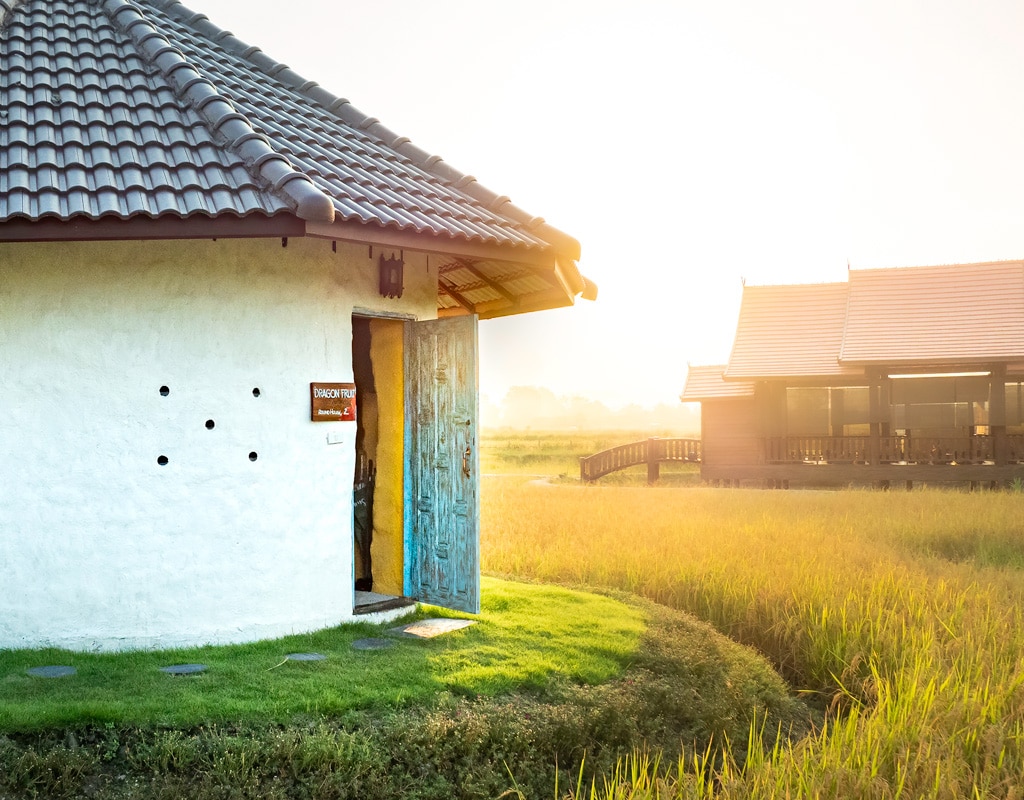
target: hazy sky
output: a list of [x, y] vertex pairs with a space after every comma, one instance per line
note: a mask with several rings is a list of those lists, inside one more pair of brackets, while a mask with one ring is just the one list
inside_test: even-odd
[[1024, 4], [1018, 0], [948, 1], [704, 0], [605, 2], [598, 0], [362, 0], [188, 0], [184, 3], [382, 122], [582, 241], [581, 270], [601, 287], [598, 303], [481, 324], [481, 390], [498, 401], [509, 386], [534, 384], [602, 399], [610, 404], [674, 402], [682, 388], [687, 363], [718, 363], [728, 358], [742, 283], [843, 281], [846, 269], [1023, 258], [1024, 248]]

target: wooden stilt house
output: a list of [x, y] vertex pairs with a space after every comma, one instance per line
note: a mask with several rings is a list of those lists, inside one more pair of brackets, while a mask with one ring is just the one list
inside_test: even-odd
[[901, 481], [999, 483], [1024, 477], [1024, 261], [849, 271], [848, 282], [811, 285], [745, 286], [731, 357], [726, 365], [691, 367], [682, 399], [702, 403], [703, 479], [714, 482], [762, 481], [781, 486], [791, 481], [836, 484]]

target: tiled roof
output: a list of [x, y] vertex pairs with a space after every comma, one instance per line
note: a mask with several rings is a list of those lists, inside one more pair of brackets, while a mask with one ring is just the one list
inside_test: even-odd
[[755, 388], [754, 382], [734, 381], [728, 382], [724, 380], [726, 365], [700, 366], [691, 365], [688, 369], [686, 383], [680, 399], [684, 402], [692, 402], [709, 400], [748, 397], [753, 396]]
[[15, 221], [272, 216], [285, 213], [313, 223], [345, 222], [441, 240], [477, 243], [514, 254], [538, 252], [569, 266], [566, 275], [574, 294], [585, 284], [575, 267], [580, 245], [573, 238], [529, 214], [395, 134], [376, 121], [173, 0], [0, 0], [0, 222]]
[[1006, 363], [1012, 375], [1024, 370], [1024, 261], [1009, 261], [922, 267], [850, 270], [848, 284], [745, 286], [731, 358], [725, 367], [691, 367], [683, 400], [714, 396], [716, 372], [726, 384], [760, 379], [852, 377], [862, 375], [866, 366], [918, 368], [963, 366], [996, 362]]
[[822, 377], [860, 374], [860, 369], [841, 365], [838, 360], [842, 339], [848, 288], [845, 283], [802, 285], [745, 286], [733, 349], [725, 375], [726, 379], [753, 379], [792, 376], [809, 376]]
[[1024, 261], [890, 269], [851, 270], [849, 280], [849, 306], [840, 358], [844, 363], [927, 364], [1003, 361], [1024, 358]]

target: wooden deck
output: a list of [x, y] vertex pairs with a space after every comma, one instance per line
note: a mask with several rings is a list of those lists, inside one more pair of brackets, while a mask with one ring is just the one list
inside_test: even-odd
[[1024, 464], [1004, 465], [972, 465], [886, 464], [879, 465], [857, 464], [807, 463], [809, 464], [734, 465], [702, 466], [701, 479], [716, 485], [730, 485], [752, 481], [787, 489], [790, 483], [821, 486], [872, 485], [882, 486], [902, 483], [910, 487], [917, 483], [966, 483], [985, 486], [1007, 485], [1019, 479], [1024, 481]]

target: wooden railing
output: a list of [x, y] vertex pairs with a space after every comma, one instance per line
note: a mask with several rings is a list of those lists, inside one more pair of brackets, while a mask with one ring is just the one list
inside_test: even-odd
[[676, 462], [699, 463], [701, 459], [701, 443], [699, 439], [668, 438], [651, 438], [644, 440], [614, 447], [580, 459], [580, 479], [584, 482], [593, 481], [612, 472], [637, 465], [648, 464], [648, 482], [653, 483], [659, 479], [659, 463], [664, 462]]
[[[902, 435], [880, 437], [877, 440], [877, 453], [872, 452], [873, 443], [869, 436], [829, 437], [806, 437], [794, 436], [769, 438], [765, 440], [765, 457], [767, 463], [781, 464], [792, 463], [905, 463], [934, 464], [981, 463], [995, 461], [993, 436], [977, 435], [954, 437], [939, 437]], [[1007, 436], [1007, 458], [1014, 460], [1024, 457], [1024, 436]]]
[[853, 462], [866, 460], [870, 437], [803, 437], [789, 436], [766, 438], [765, 443], [765, 458], [768, 463], [789, 463], [843, 461]]
[[[828, 437], [824, 436], [801, 436], [771, 437], [764, 440], [765, 462], [770, 465], [812, 464], [887, 465], [911, 464], [928, 465], [993, 464], [996, 460], [996, 440], [992, 435], [977, 435], [954, 437], [932, 437], [912, 435], [878, 437], [876, 445], [869, 436]], [[615, 447], [580, 459], [580, 480], [590, 482], [617, 470], [647, 464], [649, 484], [658, 481], [660, 462], [703, 463], [702, 445], [700, 439], [652, 438]], [[1003, 443], [1000, 463], [1024, 465], [1024, 434], [1010, 434], [1000, 437]]]

